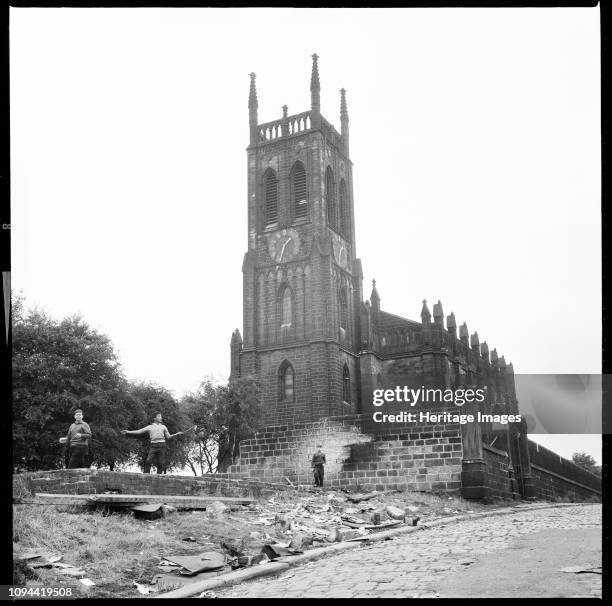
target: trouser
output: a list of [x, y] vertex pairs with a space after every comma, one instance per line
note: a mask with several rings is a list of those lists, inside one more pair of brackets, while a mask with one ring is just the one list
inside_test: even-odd
[[324, 469], [323, 465], [315, 465], [314, 468], [314, 472], [315, 486], [319, 486], [322, 487], [323, 485], [324, 473]]
[[145, 463], [144, 469], [144, 473], [149, 473], [152, 465], [156, 466], [156, 473], [161, 474], [165, 472], [166, 447], [166, 443], [152, 443], [150, 447]]
[[84, 468], [89, 467], [89, 449], [88, 445], [77, 444], [70, 447], [70, 456], [68, 466], [68, 468], [74, 469], [75, 468]]

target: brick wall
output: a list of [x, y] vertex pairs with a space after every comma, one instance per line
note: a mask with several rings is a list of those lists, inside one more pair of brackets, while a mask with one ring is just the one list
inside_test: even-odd
[[536, 498], [546, 500], [566, 500], [579, 502], [587, 500], [601, 500], [601, 491], [597, 491], [568, 479], [537, 465], [531, 464], [531, 474], [534, 481], [535, 491]]
[[397, 489], [402, 490], [458, 490], [461, 486], [462, 448], [461, 443], [461, 433], [458, 425], [412, 426], [408, 428], [390, 429], [386, 432], [379, 432], [371, 443], [351, 446], [351, 454], [344, 464], [338, 479], [331, 484], [342, 487], [350, 485], [358, 485], [367, 490]]
[[271, 427], [259, 433], [252, 439], [241, 442], [239, 461], [227, 471], [231, 477], [258, 478], [268, 481], [284, 482], [288, 479], [295, 484], [313, 484], [310, 461], [319, 443], [326, 455], [325, 480], [327, 485], [334, 487], [359, 486], [365, 490], [399, 489], [422, 490], [438, 489], [451, 490], [460, 488], [462, 447], [459, 425], [392, 427], [380, 428], [377, 434], [363, 433], [363, 427], [368, 418], [356, 415], [351, 417], [333, 418], [317, 422]]
[[144, 494], [190, 496], [218, 494], [220, 496], [257, 496], [271, 493], [275, 490], [283, 489], [287, 486], [275, 486], [254, 480], [242, 481], [230, 478], [225, 473], [213, 476], [196, 477], [119, 472], [91, 469], [70, 469], [22, 473], [13, 475], [13, 496], [23, 495], [25, 487], [31, 493], [76, 494], [99, 494], [109, 491], [118, 491], [122, 494]]
[[508, 454], [504, 451], [483, 445], [483, 457], [485, 464], [485, 484], [488, 490], [488, 496], [507, 498], [513, 498], [517, 496], [515, 492], [516, 488], [513, 484], [513, 479], [511, 469], [512, 468]]
[[531, 474], [534, 481], [535, 496], [542, 499], [553, 500], [558, 498], [576, 501], [595, 499], [600, 499], [602, 494], [601, 487], [601, 478], [576, 465], [570, 461], [534, 442], [529, 441], [529, 451], [531, 466]]
[[301, 423], [271, 427], [240, 443], [240, 459], [228, 471], [232, 477], [258, 478], [267, 481], [287, 483], [285, 477], [295, 484], [313, 484], [313, 477], [310, 463], [319, 443], [326, 455], [327, 464], [325, 468], [326, 479], [330, 480], [338, 478], [344, 461], [350, 456], [350, 445], [372, 441], [372, 437], [361, 433], [351, 420], [338, 421], [330, 419], [309, 423]]

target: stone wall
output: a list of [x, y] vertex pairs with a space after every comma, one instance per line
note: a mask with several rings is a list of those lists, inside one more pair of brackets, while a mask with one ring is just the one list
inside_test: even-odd
[[296, 485], [313, 484], [310, 461], [319, 443], [326, 455], [325, 484], [334, 487], [358, 486], [367, 490], [399, 489], [422, 490], [440, 489], [451, 490], [460, 488], [461, 460], [461, 433], [458, 425], [383, 427], [376, 434], [363, 432], [364, 426], [371, 426], [365, 416], [353, 416], [308, 423], [271, 427], [255, 435], [252, 439], [241, 442], [239, 461], [227, 471], [231, 477], [254, 478], [275, 482], [291, 482]]
[[489, 497], [514, 498], [518, 497], [516, 486], [512, 471], [512, 466], [508, 454], [504, 451], [499, 450], [489, 446], [483, 445], [483, 455], [485, 466], [485, 483]]
[[601, 477], [591, 473], [538, 444], [529, 440], [529, 451], [531, 466], [531, 474], [533, 478], [536, 498], [551, 500], [563, 499], [572, 501], [597, 500], [601, 499], [602, 494], [601, 487]]
[[256, 496], [270, 494], [276, 490], [283, 490], [287, 486], [275, 486], [254, 480], [248, 481], [240, 481], [221, 475], [197, 477], [118, 472], [92, 469], [58, 470], [22, 473], [13, 475], [13, 496], [25, 496], [24, 493], [81, 494], [99, 494], [109, 491], [116, 491], [122, 494], [142, 494], [191, 496], [204, 495], [235, 496]]
[[410, 490], [458, 490], [461, 486], [461, 472], [462, 450], [460, 429], [455, 425], [442, 425], [438, 426], [423, 426], [397, 430], [393, 433], [377, 434], [373, 441], [360, 445], [350, 446], [351, 454], [344, 463], [338, 480], [331, 484], [341, 486], [357, 485], [366, 490], [383, 490], [387, 489]]
[[244, 478], [287, 483], [287, 479], [294, 484], [313, 484], [313, 476], [311, 468], [311, 459], [319, 444], [326, 455], [327, 463], [325, 467], [326, 484], [338, 479], [344, 462], [350, 455], [350, 445], [373, 441], [371, 436], [362, 434], [354, 423], [354, 417], [343, 420], [328, 419], [311, 423], [301, 423], [271, 427], [259, 432], [251, 440], [245, 440], [240, 443], [240, 458], [228, 471], [231, 477]]

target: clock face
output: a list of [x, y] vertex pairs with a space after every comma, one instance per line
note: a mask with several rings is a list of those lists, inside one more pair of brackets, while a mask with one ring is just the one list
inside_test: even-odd
[[268, 236], [268, 252], [271, 258], [278, 263], [289, 261], [296, 257], [299, 252], [300, 245], [299, 234], [293, 229], [284, 229]]

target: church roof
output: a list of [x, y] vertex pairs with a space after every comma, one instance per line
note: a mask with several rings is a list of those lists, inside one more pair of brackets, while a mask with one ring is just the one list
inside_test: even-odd
[[421, 328], [421, 322], [416, 322], [381, 310], [378, 315], [378, 329], [381, 331], [393, 330], [402, 328], [415, 327]]

